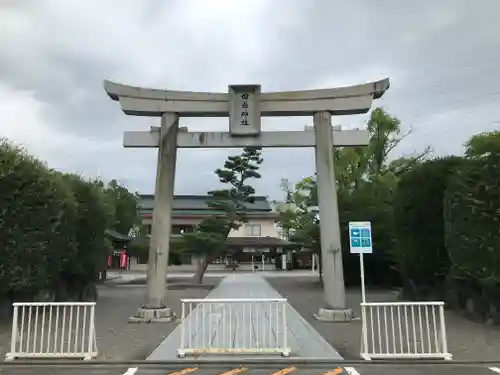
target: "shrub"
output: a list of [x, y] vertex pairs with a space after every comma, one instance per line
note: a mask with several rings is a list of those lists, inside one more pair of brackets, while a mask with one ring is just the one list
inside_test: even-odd
[[364, 256], [365, 268], [365, 280], [367, 285], [384, 286], [391, 286], [398, 285], [400, 281], [398, 273], [394, 268], [394, 262], [390, 255], [395, 241], [392, 200], [390, 189], [379, 183], [375, 182], [364, 185], [350, 195], [339, 195], [339, 211], [343, 252], [344, 273], [346, 285], [360, 285], [360, 270], [359, 257], [350, 253], [349, 233], [348, 226], [349, 221], [370, 221], [372, 226], [373, 254]]
[[450, 274], [452, 279], [461, 280], [476, 287], [489, 290], [497, 290], [500, 286], [500, 229], [500, 173], [500, 156], [496, 154], [491, 155], [477, 160], [469, 160], [453, 177], [446, 192], [444, 203], [445, 211], [445, 239], [448, 252], [452, 264]]
[[444, 240], [443, 199], [449, 178], [458, 167], [463, 164], [463, 159], [458, 157], [448, 157], [428, 161], [416, 166], [401, 177], [395, 197], [394, 205], [395, 221], [397, 240], [395, 250], [393, 255], [403, 279], [411, 279], [416, 285], [425, 286], [431, 286], [444, 280], [449, 271], [450, 263]]
[[69, 290], [70, 294], [80, 294], [82, 288], [96, 280], [98, 273], [106, 267], [107, 256], [111, 251], [111, 244], [107, 238], [105, 232], [112, 220], [112, 212], [106, 201], [104, 193], [99, 184], [84, 180], [80, 177], [76, 175], [66, 175], [58, 174], [72, 192], [77, 205], [77, 217], [75, 229], [75, 235], [77, 243], [77, 247], [76, 256], [65, 264], [61, 274], [62, 278], [66, 283]]
[[42, 290], [53, 288], [59, 277], [59, 271], [65, 262], [75, 254], [76, 248], [74, 225], [76, 217], [76, 204], [69, 189], [39, 161], [28, 155], [21, 148], [11, 145], [5, 140], [0, 140], [0, 222], [0, 294], [15, 298], [32, 298]]
[[142, 263], [148, 262], [149, 258], [149, 242], [150, 244], [149, 238], [143, 237], [138, 237], [133, 239], [127, 247], [127, 253], [131, 256], [140, 259]]

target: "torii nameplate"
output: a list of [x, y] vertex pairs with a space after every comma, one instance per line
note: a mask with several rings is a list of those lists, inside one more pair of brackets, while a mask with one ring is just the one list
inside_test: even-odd
[[260, 101], [261, 85], [229, 85], [229, 100], [230, 104], [229, 111], [229, 131], [232, 136], [258, 136], [261, 131], [261, 122]]

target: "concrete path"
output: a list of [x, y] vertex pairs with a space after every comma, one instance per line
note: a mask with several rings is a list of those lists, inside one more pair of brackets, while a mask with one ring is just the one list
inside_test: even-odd
[[[238, 275], [259, 275], [268, 278], [272, 278], [277, 277], [281, 278], [294, 277], [318, 277], [317, 272], [305, 270], [295, 270], [293, 271], [262, 271], [254, 273], [250, 271], [218, 272], [214, 271], [206, 273], [204, 277], [207, 278], [224, 278], [228, 276]], [[129, 272], [112, 272], [108, 272], [108, 283], [117, 283], [115, 284], [145, 281], [147, 277], [146, 273], [133, 271]], [[166, 279], [188, 279], [193, 277], [195, 273], [189, 272], [177, 272], [179, 273], [169, 272]]]
[[[263, 334], [271, 336], [270, 342], [276, 342], [284, 333], [271, 330], [270, 325], [275, 326], [275, 313], [265, 308], [242, 311], [233, 310], [235, 315], [245, 314], [238, 324], [222, 324], [222, 316], [232, 315], [228, 314], [196, 307], [189, 315], [184, 323], [186, 328], [193, 332], [191, 339], [193, 343], [202, 343], [207, 346], [211, 345], [218, 346], [221, 342], [234, 348], [256, 344], [255, 340], [260, 336], [262, 341]], [[292, 306], [286, 303], [287, 319], [286, 330], [288, 341], [288, 345], [291, 349], [290, 357], [343, 359], [321, 336]], [[261, 275], [253, 274], [236, 274], [224, 278], [219, 284], [206, 298], [226, 298], [230, 299], [241, 298], [283, 298]], [[176, 359], [181, 337], [181, 328], [179, 325], [151, 354], [147, 360], [171, 360]], [[250, 355], [246, 354], [245, 358], [255, 357], [262, 358], [262, 355]], [[244, 309], [242, 303], [238, 303], [239, 309]], [[223, 358], [229, 356], [217, 355], [217, 357]], [[206, 340], [211, 337], [211, 341]]]

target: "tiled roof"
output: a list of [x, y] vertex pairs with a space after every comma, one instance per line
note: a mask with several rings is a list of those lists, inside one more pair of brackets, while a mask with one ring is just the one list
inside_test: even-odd
[[[229, 237], [226, 239], [226, 243], [230, 248], [251, 247], [296, 247], [297, 244], [275, 237]], [[133, 243], [149, 244], [149, 238], [144, 237], [132, 238]], [[171, 240], [179, 239], [182, 238], [182, 235], [171, 235]]]
[[127, 235], [122, 234], [114, 230], [110, 229], [106, 229], [105, 232], [105, 234], [112, 238], [113, 240], [121, 242], [130, 242], [132, 238]]
[[[174, 195], [173, 211], [177, 211], [208, 210], [214, 210], [207, 205], [206, 201], [210, 199], [211, 197], [207, 195]], [[267, 197], [261, 196], [256, 196], [254, 203], [245, 203], [249, 211], [271, 212], [272, 209]], [[154, 195], [139, 195], [140, 203], [139, 203], [142, 211], [152, 211], [154, 204]]]
[[229, 246], [251, 246], [260, 247], [271, 246], [269, 247], [278, 246], [287, 246], [293, 244], [289, 242], [276, 237], [228, 237], [225, 243]]
[[[172, 210], [172, 217], [177, 218], [189, 217], [198, 218], [203, 218], [209, 216], [223, 215], [224, 213], [222, 211], [212, 210]], [[244, 214], [249, 218], [267, 218], [277, 220], [279, 217], [278, 213], [274, 212], [256, 211], [248, 211]], [[152, 210], [141, 210], [140, 214], [142, 218], [152, 218]]]

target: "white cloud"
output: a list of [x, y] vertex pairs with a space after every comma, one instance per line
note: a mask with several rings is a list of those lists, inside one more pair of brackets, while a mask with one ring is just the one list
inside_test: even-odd
[[[401, 145], [401, 153], [422, 149], [430, 143], [438, 153], [460, 152], [463, 141], [476, 131], [489, 130], [498, 126], [498, 90], [500, 51], [497, 15], [500, 11], [500, 1], [481, 0], [481, 4], [464, 0], [444, 1], [440, 4], [360, 1], [290, 0], [286, 2], [257, 0], [238, 1], [232, 0], [90, 0], [82, 1], [50, 0], [42, 1], [2, 0], [0, 8], [0, 134], [26, 146], [30, 152], [47, 161], [54, 167], [126, 181], [132, 188], [149, 192], [153, 190], [156, 159], [156, 150], [122, 149], [122, 131], [145, 129], [160, 124], [158, 119], [127, 117], [105, 94], [101, 84], [104, 78], [135, 85], [197, 91], [226, 91], [229, 83], [261, 83], [264, 91], [291, 90], [349, 85], [391, 77], [391, 89], [376, 103], [401, 119], [404, 128], [414, 127], [414, 134]], [[202, 193], [218, 182], [212, 173], [232, 150], [181, 150], [177, 172], [178, 193]], [[313, 150], [266, 150], [262, 181], [258, 185], [260, 194], [278, 194], [279, 178], [290, 177], [293, 181], [313, 172]], [[263, 120], [264, 130], [301, 129], [313, 121], [309, 118], [275, 118]], [[228, 119], [181, 119], [192, 130], [227, 130]], [[362, 127], [367, 115], [336, 117], [333, 123], [351, 127]]]
[[[0, 85], [0, 107], [1, 135], [17, 145], [21, 146], [48, 163], [50, 166], [68, 171], [75, 171], [90, 176], [96, 176], [100, 174], [100, 168], [96, 165], [92, 166], [86, 163], [89, 155], [112, 155], [119, 147], [116, 141], [103, 141], [98, 138], [83, 138], [68, 132], [63, 132], [53, 129], [47, 119], [50, 112], [55, 110], [48, 105], [37, 101], [34, 97], [33, 92], [17, 90]], [[106, 160], [105, 156], [101, 161]]]

